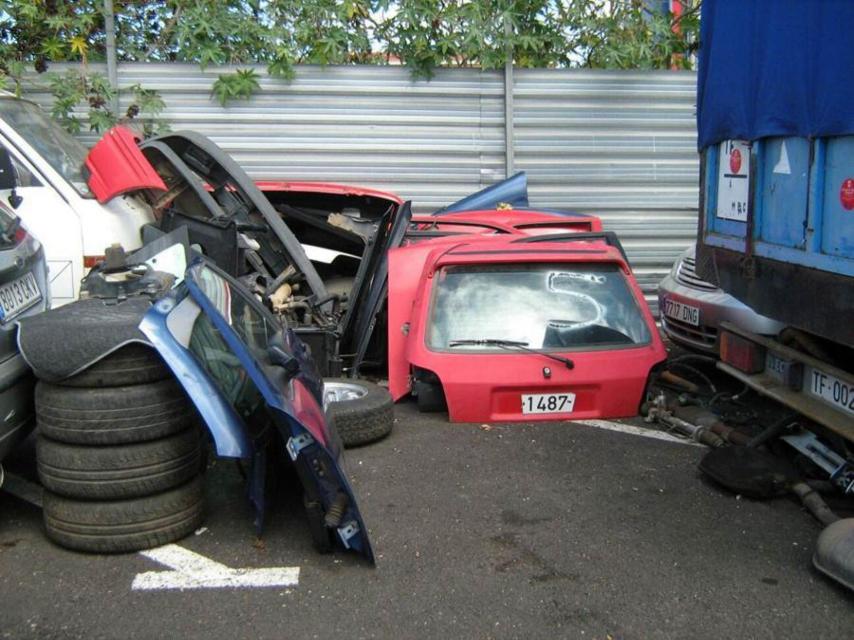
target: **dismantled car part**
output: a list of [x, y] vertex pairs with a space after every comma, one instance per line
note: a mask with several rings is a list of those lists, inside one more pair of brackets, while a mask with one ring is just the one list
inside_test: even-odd
[[412, 393], [430, 409], [443, 397], [452, 421], [475, 422], [614, 417], [635, 415], [642, 400], [651, 369], [667, 357], [638, 286], [618, 247], [611, 246], [603, 236], [582, 236], [576, 243], [562, 237], [554, 242], [520, 242], [527, 237], [515, 234], [502, 238], [479, 236], [433, 238], [390, 251], [389, 328], [389, 387], [396, 400]]
[[833, 523], [826, 527], [819, 536], [813, 558], [813, 563], [816, 568], [826, 575], [854, 591], [854, 518], [846, 518]]
[[[145, 141], [140, 148], [166, 185], [165, 193], [148, 191], [162, 232], [187, 227], [190, 241], [231, 276], [237, 278], [310, 343], [324, 375], [336, 375], [345, 369], [354, 376], [363, 364], [385, 361], [384, 341], [373, 336], [377, 315], [384, 301], [385, 277], [377, 277], [391, 243], [400, 243], [403, 233], [393, 232], [409, 214], [394, 195], [368, 190], [348, 190], [335, 185], [296, 185], [261, 183], [275, 203], [275, 207], [232, 159], [208, 139], [193, 132], [178, 132]], [[290, 225], [299, 231], [299, 239]]]
[[700, 471], [719, 484], [736, 493], [757, 499], [764, 499], [780, 497], [791, 493], [797, 497], [806, 509], [824, 525], [831, 524], [839, 519], [830, 509], [822, 497], [807, 483], [801, 480], [798, 470], [784, 458], [770, 452], [750, 447], [731, 446], [715, 448], [704, 456], [699, 465]]
[[695, 441], [711, 447], [720, 447], [725, 444], [724, 439], [712, 430], [711, 426], [694, 424], [679, 417], [667, 406], [666, 396], [659, 392], [650, 405], [644, 406], [645, 421], [649, 423], [658, 422], [690, 438]]
[[494, 209], [503, 204], [506, 208], [523, 208], [528, 206], [527, 177], [525, 172], [518, 172], [509, 178], [468, 196], [433, 213], [434, 216], [443, 216], [447, 214], [456, 212]]
[[814, 433], [805, 430], [801, 430], [796, 433], [780, 436], [782, 440], [790, 445], [814, 463], [829, 475], [829, 480], [845, 494], [854, 494], [854, 464], [847, 460], [819, 441]]
[[386, 437], [392, 430], [394, 422], [393, 401], [387, 390], [371, 382], [349, 378], [325, 379], [323, 389], [324, 406], [344, 446], [349, 447], [362, 446]]
[[323, 412], [322, 382], [306, 348], [292, 330], [282, 328], [277, 319], [240, 284], [207, 263], [196, 260], [185, 275], [186, 286], [175, 289], [152, 306], [139, 326], [180, 380], [213, 435], [220, 456], [249, 458], [254, 466], [250, 476], [250, 496], [257, 509], [259, 526], [265, 510], [265, 480], [269, 446], [282, 447], [296, 468], [309, 503], [319, 505], [324, 514], [325, 533], [346, 549], [352, 549], [373, 562], [371, 547], [354, 496], [341, 465], [342, 452], [338, 438]]
[[[165, 246], [187, 232], [181, 229], [156, 240], [157, 253], [148, 247], [124, 259], [116, 249], [109, 267], [100, 267], [95, 274], [125, 273], [128, 265], [155, 264], [173, 271], [161, 277], [166, 287], [153, 296], [148, 289], [129, 296], [91, 297], [38, 316], [22, 325], [18, 338], [25, 358], [40, 378], [61, 382], [82, 374], [105, 358], [136, 343], [155, 348], [204, 421], [219, 456], [244, 459], [250, 463], [249, 496], [256, 509], [256, 527], [261, 527], [266, 509], [268, 471], [279, 473], [278, 460], [291, 459], [301, 481], [300, 489], [322, 514], [325, 525], [321, 531], [312, 523], [313, 536], [321, 532], [329, 543], [353, 550], [373, 561], [372, 551], [354, 496], [342, 467], [341, 442], [324, 414], [322, 383], [306, 347], [291, 329], [287, 329], [243, 286], [199, 257], [180, 273], [189, 256], [187, 244], [179, 243], [181, 259], [176, 259], [175, 246]], [[89, 522], [87, 513], [79, 512], [80, 522]], [[105, 288], [111, 284], [107, 279], [98, 285]], [[76, 330], [86, 325], [91, 331]]]
[[[147, 161], [137, 146], [140, 139], [130, 130], [124, 127], [113, 127], [92, 148], [86, 158], [85, 165], [88, 172], [87, 183], [99, 202], [103, 204], [122, 194], [142, 189], [166, 191], [166, 186], [161, 178]], [[117, 157], [122, 158], [122, 162], [116, 162]]]

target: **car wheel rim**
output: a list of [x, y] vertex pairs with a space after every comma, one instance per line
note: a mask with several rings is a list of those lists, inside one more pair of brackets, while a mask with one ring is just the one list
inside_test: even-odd
[[335, 402], [342, 402], [356, 400], [367, 396], [367, 389], [360, 385], [354, 383], [338, 382], [325, 382], [323, 391], [325, 404], [329, 404]]

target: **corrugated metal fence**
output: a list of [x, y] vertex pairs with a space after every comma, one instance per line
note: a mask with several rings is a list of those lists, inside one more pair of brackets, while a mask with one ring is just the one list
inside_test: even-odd
[[[432, 81], [413, 81], [405, 68], [372, 66], [300, 67], [293, 83], [269, 79], [260, 67], [261, 89], [250, 101], [235, 101], [224, 109], [210, 96], [211, 84], [227, 69], [178, 64], [120, 64], [119, 87], [139, 84], [159, 91], [168, 105], [164, 115], [173, 130], [194, 129], [209, 136], [231, 154], [253, 177], [345, 182], [391, 190], [414, 202], [416, 211], [430, 211], [505, 177], [504, 72], [469, 69], [440, 69]], [[602, 216], [607, 228], [619, 232], [643, 288], [650, 295], [679, 251], [690, 244], [695, 233], [698, 171], [694, 117], [696, 75], [689, 72], [605, 72], [582, 70], [516, 70], [513, 85], [513, 126], [515, 169], [527, 171], [532, 205], [573, 209]], [[46, 105], [50, 95], [40, 92], [31, 96]]]

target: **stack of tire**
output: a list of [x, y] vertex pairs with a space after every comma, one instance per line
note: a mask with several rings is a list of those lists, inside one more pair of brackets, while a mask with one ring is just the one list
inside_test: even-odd
[[163, 545], [183, 537], [198, 528], [204, 515], [203, 468], [203, 442], [195, 409], [156, 351], [141, 344], [130, 343], [73, 377], [55, 383], [37, 382], [35, 398], [38, 431], [37, 450], [38, 473], [44, 488], [43, 511], [47, 536], [61, 546], [77, 550], [103, 553], [131, 551]]

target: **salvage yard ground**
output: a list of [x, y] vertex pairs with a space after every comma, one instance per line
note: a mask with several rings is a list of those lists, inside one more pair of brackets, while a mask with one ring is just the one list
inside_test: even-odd
[[261, 541], [255, 539], [238, 469], [231, 462], [217, 461], [208, 474], [209, 514], [204, 529], [179, 545], [229, 567], [300, 567], [297, 586], [237, 589], [140, 591], [130, 588], [137, 574], [168, 569], [139, 554], [94, 557], [61, 550], [44, 539], [36, 506], [0, 490], [0, 638], [152, 638], [157, 637], [254, 638], [493, 638], [844, 638], [854, 629], [854, 596], [817, 575], [809, 563], [819, 525], [792, 501], [741, 501], [701, 481], [695, 468], [704, 448], [574, 424], [498, 425], [452, 425], [442, 416], [424, 416], [407, 404], [396, 407], [397, 425], [390, 439], [347, 453], [348, 465], [377, 554], [376, 569], [349, 555], [320, 556], [312, 548], [298, 499], [275, 509]]

